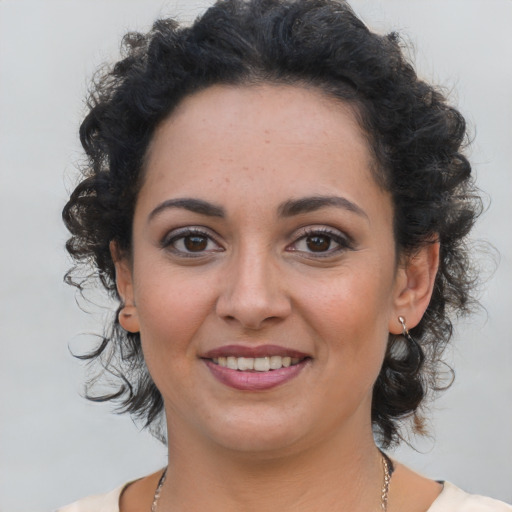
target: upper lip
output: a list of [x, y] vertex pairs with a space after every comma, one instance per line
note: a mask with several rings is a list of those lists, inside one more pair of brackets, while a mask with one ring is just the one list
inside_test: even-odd
[[249, 346], [232, 344], [219, 347], [208, 351], [201, 355], [202, 358], [209, 359], [232, 356], [237, 357], [256, 358], [270, 356], [279, 356], [297, 358], [302, 359], [310, 356], [307, 354], [297, 350], [275, 345], [269, 345]]

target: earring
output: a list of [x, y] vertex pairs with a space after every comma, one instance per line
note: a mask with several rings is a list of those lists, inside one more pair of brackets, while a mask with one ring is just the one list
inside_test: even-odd
[[413, 338], [409, 331], [407, 327], [405, 318], [399, 315], [398, 320], [402, 327], [402, 335], [408, 343], [408, 347], [410, 352], [411, 358], [415, 360], [415, 372], [419, 370], [423, 364], [425, 358], [423, 350], [419, 343]]
[[407, 328], [405, 318], [401, 316], [399, 316], [398, 319], [402, 327], [402, 335], [406, 338], [407, 338], [411, 335], [410, 334]]

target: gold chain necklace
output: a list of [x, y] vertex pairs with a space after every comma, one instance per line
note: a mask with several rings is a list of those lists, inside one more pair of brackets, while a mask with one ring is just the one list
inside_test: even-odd
[[167, 473], [167, 467], [166, 467], [158, 483], [154, 496], [151, 508], [151, 512], [157, 512], [157, 504], [160, 497], [161, 490], [165, 481]]
[[[392, 464], [389, 458], [383, 453], [381, 453], [382, 462], [384, 475], [383, 480], [381, 491], [381, 511], [386, 512], [387, 510], [389, 488], [392, 474], [394, 469]], [[160, 497], [161, 491], [164, 483], [166, 479], [167, 471], [166, 467], [158, 483], [154, 496], [151, 508], [151, 512], [157, 512], [157, 504]]]
[[381, 511], [386, 512], [387, 510], [389, 489], [392, 474], [394, 469], [391, 461], [388, 456], [381, 452], [382, 461], [384, 473], [383, 482], [381, 490]]

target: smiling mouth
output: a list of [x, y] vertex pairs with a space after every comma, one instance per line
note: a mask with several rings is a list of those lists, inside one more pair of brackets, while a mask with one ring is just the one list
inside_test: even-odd
[[233, 356], [212, 358], [211, 361], [217, 365], [228, 369], [246, 372], [268, 372], [296, 365], [305, 360], [307, 358], [299, 358], [295, 357], [272, 355], [274, 356], [260, 357], [237, 357]]

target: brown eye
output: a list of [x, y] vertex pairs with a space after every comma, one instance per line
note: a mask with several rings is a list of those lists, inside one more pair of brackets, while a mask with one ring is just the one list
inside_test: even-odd
[[191, 252], [198, 252], [206, 250], [208, 243], [208, 238], [204, 236], [198, 235], [191, 235], [184, 237], [183, 242], [186, 249]]
[[307, 248], [312, 252], [322, 252], [330, 250], [332, 238], [325, 235], [312, 235], [305, 238]]
[[316, 228], [312, 226], [303, 230], [299, 235], [295, 242], [286, 247], [288, 251], [301, 253], [303, 256], [311, 258], [322, 258], [335, 257], [354, 247], [349, 236], [337, 230], [322, 227]]
[[217, 243], [213, 237], [208, 233], [202, 231], [194, 227], [195, 228], [187, 228], [179, 229], [170, 233], [162, 240], [161, 244], [162, 248], [179, 257], [200, 257], [207, 256], [217, 252], [223, 252], [223, 247]]

